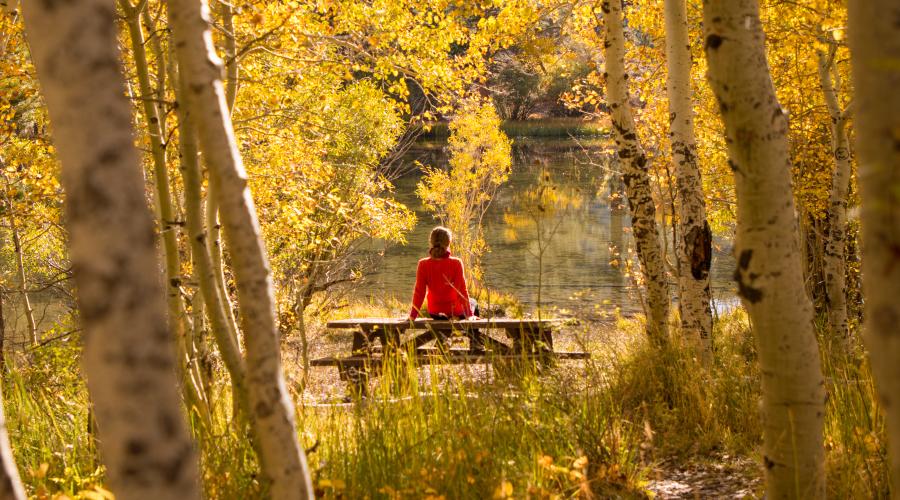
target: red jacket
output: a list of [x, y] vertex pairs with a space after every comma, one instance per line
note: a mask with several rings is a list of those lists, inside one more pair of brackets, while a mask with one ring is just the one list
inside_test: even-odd
[[430, 257], [422, 259], [418, 262], [412, 307], [409, 317], [414, 320], [418, 315], [427, 293], [428, 311], [431, 315], [440, 313], [450, 316], [463, 316], [468, 317], [472, 315], [461, 259], [450, 256], [449, 251], [445, 258], [436, 259]]

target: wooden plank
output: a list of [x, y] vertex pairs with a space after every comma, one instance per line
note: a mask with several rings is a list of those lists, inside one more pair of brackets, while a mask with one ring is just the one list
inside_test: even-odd
[[425, 329], [448, 330], [455, 328], [484, 328], [537, 330], [543, 328], [550, 328], [561, 323], [560, 319], [545, 319], [541, 320], [533, 319], [494, 318], [488, 319], [443, 321], [437, 321], [425, 318], [419, 318], [413, 321], [401, 318], [350, 318], [352, 319], [335, 320], [327, 322], [326, 327], [336, 329], [371, 328], [378, 328], [402, 330], [409, 329]]
[[[421, 352], [427, 348], [422, 347], [437, 338], [433, 331], [425, 331], [425, 332], [411, 338], [401, 343], [398, 349], [402, 352], [407, 353], [413, 350]], [[495, 339], [488, 334], [482, 333], [482, 340], [486, 348], [505, 354], [510, 354], [514, 352], [511, 347], [504, 343]], [[371, 354], [382, 354], [384, 350], [382, 345], [373, 345], [367, 350]], [[355, 347], [352, 352], [359, 353]]]
[[[419, 350], [424, 353], [414, 357], [418, 364], [441, 364], [490, 363], [495, 360], [518, 360], [529, 359], [533, 360], [552, 359], [567, 359], [572, 360], [589, 359], [591, 354], [584, 352], [549, 352], [525, 355], [519, 354], [496, 354], [490, 351], [483, 354], [475, 354], [467, 349], [451, 349], [449, 353], [444, 355], [434, 348], [424, 348]], [[347, 357], [328, 357], [310, 360], [310, 366], [342, 366], [347, 367], [352, 366], [379, 365], [385, 359], [381, 356], [351, 356]]]

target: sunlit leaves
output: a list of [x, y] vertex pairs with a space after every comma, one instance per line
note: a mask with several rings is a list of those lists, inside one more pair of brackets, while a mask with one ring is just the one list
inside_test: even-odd
[[500, 129], [500, 120], [492, 104], [474, 100], [466, 103], [450, 124], [451, 133], [448, 146], [449, 170], [426, 167], [425, 174], [417, 187], [417, 193], [427, 209], [454, 232], [454, 244], [476, 279], [481, 278], [477, 260], [488, 249], [482, 234], [481, 221], [490, 202], [500, 185], [508, 179], [511, 167], [511, 141]]
[[[9, 228], [14, 221], [19, 231], [25, 250], [23, 257], [29, 273], [54, 275], [55, 270], [46, 268], [45, 261], [52, 257], [61, 264], [59, 257], [65, 236], [60, 225], [62, 204], [58, 165], [48, 132], [48, 121], [25, 42], [20, 19], [0, 13], [0, 225]], [[2, 246], [2, 260], [11, 263], [13, 248], [11, 244]]]

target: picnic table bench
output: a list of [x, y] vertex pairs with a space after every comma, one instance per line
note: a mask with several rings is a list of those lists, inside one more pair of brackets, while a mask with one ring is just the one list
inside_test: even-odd
[[[326, 327], [332, 329], [353, 329], [352, 345], [347, 356], [333, 356], [311, 360], [311, 366], [337, 366], [341, 379], [358, 385], [371, 375], [378, 375], [385, 361], [394, 354], [415, 362], [416, 366], [435, 363], [465, 364], [482, 363], [523, 363], [527, 361], [539, 361], [543, 366], [557, 359], [588, 359], [590, 354], [583, 352], [559, 352], [553, 350], [553, 335], [562, 322], [556, 319], [518, 319], [500, 318], [465, 320], [436, 320], [425, 318], [418, 318], [414, 320], [393, 318], [355, 318], [327, 322]], [[470, 348], [447, 348], [438, 342], [435, 347], [425, 347], [429, 342], [460, 335], [474, 329], [480, 330], [484, 346], [484, 350], [474, 350]], [[502, 331], [505, 335], [504, 340], [498, 340], [487, 331]]]

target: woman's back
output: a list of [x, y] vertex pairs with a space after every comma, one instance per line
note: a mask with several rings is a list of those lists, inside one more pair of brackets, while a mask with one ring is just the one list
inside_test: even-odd
[[413, 317], [417, 316], [427, 293], [428, 311], [432, 314], [444, 314], [450, 316], [471, 316], [469, 301], [461, 260], [451, 256], [448, 251], [445, 257], [439, 258], [430, 257], [421, 259], [418, 263], [416, 278], [416, 283], [413, 296]]

